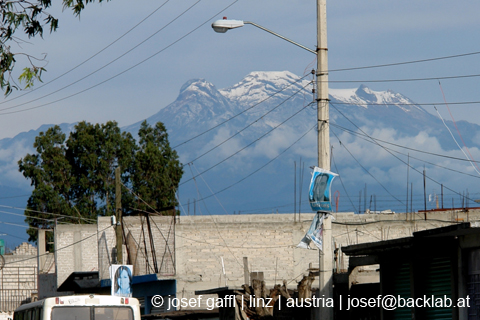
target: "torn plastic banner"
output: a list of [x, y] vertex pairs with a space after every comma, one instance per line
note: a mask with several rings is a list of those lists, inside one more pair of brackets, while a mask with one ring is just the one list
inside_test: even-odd
[[310, 249], [310, 243], [312, 242], [316, 245], [319, 250], [323, 250], [323, 227], [324, 213], [317, 213], [314, 217], [309, 229], [305, 235], [297, 246], [297, 247], [301, 248]]
[[332, 208], [330, 200], [331, 188], [331, 184], [333, 180], [338, 174], [329, 171], [318, 167], [314, 167], [314, 171], [312, 175], [309, 192], [309, 199], [311, 207], [313, 211], [326, 211], [331, 212]]

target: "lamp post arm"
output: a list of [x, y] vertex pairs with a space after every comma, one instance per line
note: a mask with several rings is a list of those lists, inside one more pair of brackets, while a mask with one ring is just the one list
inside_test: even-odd
[[250, 24], [267, 32], [276, 36], [293, 44], [297, 46], [314, 54], [317, 54], [317, 52], [309, 48], [298, 43], [283, 36], [270, 30], [255, 23], [248, 21], [244, 21], [244, 24]]

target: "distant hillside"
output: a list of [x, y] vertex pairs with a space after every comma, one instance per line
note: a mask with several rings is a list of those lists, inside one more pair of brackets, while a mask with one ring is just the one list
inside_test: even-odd
[[[294, 212], [294, 160], [297, 167], [296, 208], [298, 212], [301, 193], [302, 211], [310, 211], [307, 201], [307, 190], [309, 182], [309, 167], [317, 163], [316, 130], [316, 105], [313, 101], [311, 76], [301, 79], [288, 71], [280, 72], [253, 72], [231, 87], [219, 89], [204, 79], [189, 80], [181, 88], [176, 100], [147, 119], [150, 124], [163, 121], [168, 129], [171, 145], [176, 148], [186, 168], [179, 192], [182, 213], [215, 214], [246, 212]], [[375, 91], [363, 85], [353, 89], [330, 89], [331, 143], [333, 147], [332, 171], [338, 171], [340, 178], [334, 182], [334, 190], [340, 191], [339, 210], [357, 211], [362, 207], [373, 208], [375, 198], [377, 210], [390, 209], [398, 212], [405, 210], [407, 180], [414, 188], [414, 208], [423, 208], [423, 167], [427, 172], [427, 194], [440, 193], [440, 182], [447, 187], [445, 193], [458, 205], [462, 198], [447, 189], [472, 194], [476, 193], [478, 175], [460, 151], [442, 121], [402, 94], [391, 91]], [[35, 130], [23, 133], [12, 138], [0, 140], [0, 190], [18, 190], [28, 194], [30, 190], [28, 183], [18, 171], [16, 162], [28, 152], [34, 152], [32, 147], [35, 136], [50, 126], [45, 125]], [[480, 126], [460, 120], [457, 125], [473, 155], [478, 156]], [[141, 122], [122, 128], [136, 136]], [[302, 190], [300, 194], [300, 159], [304, 165]], [[73, 124], [61, 124], [64, 133], [73, 129]], [[26, 198], [20, 197], [17, 206], [24, 207]], [[452, 122], [446, 121], [455, 135]], [[406, 170], [409, 162], [413, 168]]]

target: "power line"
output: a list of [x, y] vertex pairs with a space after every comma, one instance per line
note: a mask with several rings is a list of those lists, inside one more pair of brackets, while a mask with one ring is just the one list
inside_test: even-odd
[[300, 92], [304, 90], [306, 86], [310, 85], [308, 84], [298, 90], [280, 103], [252, 122], [242, 129], [238, 131], [234, 134], [225, 140], [215, 146], [207, 151], [198, 156], [194, 159], [188, 162], [188, 163], [192, 163], [197, 160], [219, 147], [236, 136], [261, 120], [266, 116], [281, 106]]
[[25, 208], [21, 208], [12, 206], [0, 205], [0, 207], [14, 209], [21, 210], [25, 211], [38, 213], [42, 214], [55, 216], [69, 218], [73, 219], [77, 219], [87, 221], [94, 222], [97, 220], [93, 219], [85, 218], [81, 217], [71, 216], [59, 214], [52, 213], [41, 211]]
[[[385, 148], [377, 142], [372, 138], [371, 138], [373, 142], [379, 146], [393, 156], [416, 172], [423, 175], [423, 173], [418, 170], [395, 155], [387, 149]], [[360, 128], [355, 124], [347, 117], [336, 107], [334, 103], [330, 102], [330, 105], [346, 119], [359, 130], [363, 133], [368, 137], [370, 138], [370, 136], [368, 135]], [[439, 185], [443, 185], [439, 182], [429, 176], [425, 175], [425, 177], [429, 179], [431, 181]], [[463, 196], [461, 194], [448, 187], [444, 185], [444, 186], [446, 189], [451, 191], [461, 196]], [[472, 199], [468, 199], [472, 201], [474, 200]], [[400, 203], [402, 203], [401, 200]]]
[[198, 0], [196, 2], [164, 26], [148, 37], [136, 45], [113, 60], [92, 72], [81, 78], [67, 85], [48, 94], [42, 96], [38, 98], [13, 106], [1, 109], [0, 111], [12, 109], [40, 100], [46, 97], [50, 96], [63, 90], [77, 83], [78, 83], [91, 76], [117, 61], [126, 55], [134, 50], [160, 32], [164, 29], [182, 16], [202, 0]]
[[[247, 148], [260, 140], [288, 121], [302, 111], [307, 109], [307, 107], [314, 103], [313, 102], [300, 109], [292, 115], [282, 122], [268, 131], [264, 134], [247, 145], [219, 162], [198, 174], [200, 175], [205, 173], [216, 167], [234, 156]], [[192, 178], [187, 180], [180, 184], [181, 185], [182, 185], [192, 180], [192, 179], [196, 177], [196, 176]]]
[[358, 164], [361, 168], [375, 180], [383, 189], [399, 202], [402, 204], [403, 204], [403, 202], [392, 194], [390, 192], [373, 174], [362, 165], [361, 164], [356, 158], [341, 141], [340, 139], [332, 129], [331, 131], [335, 136], [338, 140], [339, 142], [350, 155]]
[[254, 108], [262, 103], [266, 101], [285, 90], [291, 86], [299, 82], [309, 75], [308, 74], [298, 79], [295, 81], [290, 83], [286, 86], [281, 89], [270, 95], [266, 98], [235, 115], [218, 124], [203, 132], [177, 145], [172, 147], [174, 149], [187, 143], [207, 133], [231, 120], [232, 120], [244, 113]]
[[[55, 249], [53, 253], [55, 253], [62, 250], [75, 245], [84, 241], [94, 236], [98, 236], [98, 234], [103, 232], [112, 227], [113, 227], [113, 225], [109, 225], [109, 226], [99, 231], [97, 229], [97, 232], [78, 241], [74, 242], [73, 243], [57, 249]], [[10, 262], [5, 263], [5, 265], [18, 263], [34, 259], [36, 259], [39, 257], [46, 256], [52, 253], [44, 253], [46, 254], [38, 255], [33, 257], [20, 260], [17, 260]]]
[[23, 112], [44, 107], [65, 100], [83, 93], [88, 91], [116, 78], [133, 69], [156, 56], [164, 51], [168, 49], [188, 36], [199, 29], [204, 25], [210, 22], [213, 18], [217, 16], [240, 0], [235, 0], [235, 1], [211, 17], [207, 20], [196, 27], [179, 38], [155, 53], [119, 73], [104, 80], [83, 90], [53, 101], [25, 109], [14, 111], [0, 113], [0, 115], [3, 115], [16, 113]]
[[[445, 167], [416, 157], [410, 156], [410, 158], [438, 167], [444, 169], [461, 174], [473, 177], [478, 179], [480, 178], [478, 175], [474, 175], [456, 170], [451, 168]], [[376, 138], [370, 137], [371, 140], [364, 138], [362, 134], [354, 132], [348, 129], [344, 128], [340, 126], [333, 125], [331, 126], [337, 127], [342, 130], [353, 135], [354, 135], [363, 140], [370, 143], [377, 144], [372, 142], [372, 140], [381, 141], [388, 144], [388, 143]], [[407, 156], [407, 155], [396, 150], [388, 148], [384, 146], [383, 147], [383, 148], [402, 155]], [[440, 157], [453, 158], [462, 161], [468, 161], [468, 160], [457, 158], [434, 154], [435, 155]], [[420, 152], [422, 152], [419, 150], [414, 150]], [[431, 153], [425, 152], [423, 152], [429, 154]], [[397, 145], [401, 148], [402, 146]], [[404, 148], [408, 149], [407, 147]]]
[[476, 77], [480, 77], [480, 74], [476, 74], [472, 75], [468, 75], [450, 76], [437, 77], [419, 78], [394, 79], [371, 80], [330, 80], [327, 82], [336, 83], [374, 83], [395, 82], [404, 82], [425, 81], [429, 81], [433, 80], [438, 81], [438, 80], [472, 78]]
[[[444, 158], [461, 161], [468, 162], [471, 160], [461, 158], [444, 155], [430, 152], [417, 149], [397, 144], [380, 139], [369, 136], [352, 130], [335, 124], [331, 124], [331, 125], [340, 129], [353, 135], [360, 136], [368, 137], [370, 139], [384, 143], [394, 146], [409, 150], [415, 151], [417, 152]], [[366, 141], [372, 142], [367, 139], [363, 139]]]
[[403, 65], [427, 62], [435, 61], [454, 58], [476, 55], [480, 54], [480, 52], [470, 52], [472, 53], [467, 53], [447, 56], [417, 60], [403, 62], [384, 64], [367, 66], [357, 67], [348, 68], [336, 69], [329, 70], [329, 72], [336, 72], [347, 71], [358, 70], [374, 68], [386, 67]]
[[[110, 47], [121, 39], [140, 25], [144, 22], [165, 5], [171, 0], [167, 0], [135, 25], [126, 32], [112, 42], [96, 53], [74, 67], [53, 79], [45, 83], [38, 87], [33, 88], [33, 89], [18, 96], [14, 98], [9, 99], [2, 102], [0, 102], [0, 105], [17, 99], [24, 96], [29, 94], [52, 83], [73, 71], [84, 64], [92, 59]], [[0, 109], [1, 110], [7, 110], [5, 109]]]
[[349, 194], [343, 182], [343, 178], [342, 180], [341, 175], [337, 167], [336, 163], [334, 159], [333, 152], [331, 154], [332, 161], [335, 167], [336, 172], [339, 174], [339, 179], [343, 188], [346, 193], [347, 197], [349, 200], [351, 204], [354, 209], [354, 210], [358, 212], [357, 208], [356, 207], [353, 203]]
[[[289, 146], [276, 156], [262, 166], [258, 168], [257, 169], [238, 181], [220, 190], [213, 194], [218, 194], [229, 189], [234, 186], [242, 182], [262, 169], [274, 161], [287, 151], [293, 146], [297, 143], [318, 125], [316, 125], [316, 124], [312, 127], [301, 136]], [[198, 200], [199, 201], [203, 201], [213, 196], [214, 195], [210, 195], [210, 196], [205, 197]]]
[[[388, 105], [390, 104], [384, 103], [373, 103], [349, 102], [335, 101], [334, 103], [338, 105], [345, 105], [366, 106], [383, 106]], [[445, 102], [436, 102], [434, 103], [392, 103], [389, 105], [404, 106], [434, 106], [443, 104]], [[449, 102], [450, 105], [461, 105], [476, 104], [480, 104], [480, 101], [468, 101], [466, 102]]]

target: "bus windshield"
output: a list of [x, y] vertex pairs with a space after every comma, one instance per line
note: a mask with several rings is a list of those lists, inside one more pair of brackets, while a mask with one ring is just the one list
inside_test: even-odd
[[133, 313], [131, 307], [121, 307], [87, 306], [60, 306], [52, 308], [51, 320], [133, 320]]

